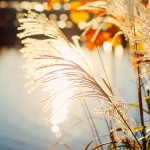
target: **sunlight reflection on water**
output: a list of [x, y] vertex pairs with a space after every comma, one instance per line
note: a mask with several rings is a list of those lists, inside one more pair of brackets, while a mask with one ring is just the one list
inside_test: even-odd
[[[27, 81], [25, 77], [25, 72], [22, 68], [24, 61], [19, 52], [15, 50], [10, 50], [8, 51], [2, 51], [0, 58], [0, 150], [46, 150], [52, 143], [56, 141], [55, 135], [51, 131], [51, 124], [43, 124], [47, 114], [48, 113], [44, 113], [42, 109], [41, 102], [45, 96], [39, 89], [28, 95], [24, 86]], [[127, 54], [124, 54], [124, 57], [118, 57], [118, 55], [108, 52], [107, 56], [102, 53], [102, 58], [111, 83], [115, 93], [122, 98], [131, 100], [135, 100], [135, 92], [129, 92], [136, 87], [131, 81], [133, 78], [133, 72], [130, 65]], [[79, 101], [73, 101], [69, 107], [71, 112], [67, 119], [65, 124], [60, 124], [60, 129], [63, 135], [67, 134], [63, 141], [68, 143], [72, 146], [73, 150], [84, 149], [84, 146], [90, 142], [93, 137], [89, 131], [90, 129], [88, 125], [83, 121], [85, 116], [83, 113], [82, 108]], [[87, 56], [91, 59], [92, 64], [95, 71], [95, 75], [98, 81], [101, 81], [101, 76], [105, 79], [104, 73], [102, 70], [97, 52], [96, 51], [92, 52], [87, 52]], [[92, 103], [88, 99], [87, 104], [93, 109], [97, 104]], [[96, 120], [96, 127], [101, 128], [98, 120]], [[67, 133], [64, 133], [72, 126], [71, 132]], [[107, 131], [99, 129], [101, 135]], [[77, 123], [82, 119], [81, 123]]]

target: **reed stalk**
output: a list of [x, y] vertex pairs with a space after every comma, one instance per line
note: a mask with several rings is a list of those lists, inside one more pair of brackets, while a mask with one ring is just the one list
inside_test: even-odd
[[144, 150], [146, 150], [146, 143], [145, 134], [146, 136], [144, 121], [143, 106], [142, 100], [141, 85], [141, 79], [139, 75], [140, 73], [140, 68], [138, 65], [138, 71], [137, 69], [138, 75], [138, 98], [139, 102], [140, 116], [141, 124], [143, 127], [142, 131], [143, 139], [142, 138], [143, 146]]

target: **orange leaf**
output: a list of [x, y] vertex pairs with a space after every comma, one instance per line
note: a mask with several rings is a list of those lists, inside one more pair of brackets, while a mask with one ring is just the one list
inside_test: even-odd
[[92, 41], [93, 35], [95, 34], [95, 30], [91, 29], [86, 33], [85, 37], [86, 35], [87, 47], [90, 49], [88, 50], [93, 50], [94, 46], [98, 45], [96, 46], [98, 46], [102, 44], [102, 43], [110, 38], [111, 34], [109, 32], [105, 32], [99, 33], [94, 41]]
[[48, 8], [48, 10], [51, 10], [53, 4], [59, 2], [63, 0], [48, 0], [47, 4]]

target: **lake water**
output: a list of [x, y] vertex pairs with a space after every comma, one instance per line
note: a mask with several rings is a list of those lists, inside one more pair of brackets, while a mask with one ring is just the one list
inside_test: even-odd
[[[43, 112], [43, 107], [40, 102], [45, 98], [45, 93], [44, 95], [39, 88], [30, 94], [27, 93], [27, 90], [24, 85], [28, 81], [25, 77], [25, 70], [21, 69], [25, 61], [17, 50], [12, 49], [10, 50], [2, 51], [0, 57], [0, 150], [47, 150], [49, 146], [57, 141], [57, 136], [62, 137], [62, 142], [71, 146], [73, 150], [79, 150], [84, 149], [85, 145], [89, 143], [93, 139], [92, 134], [86, 120], [84, 119], [85, 117], [79, 101], [73, 102], [69, 108], [70, 110], [70, 114], [64, 123], [60, 124], [61, 135], [57, 135], [51, 131], [51, 124], [45, 124], [44, 121], [48, 114]], [[102, 58], [111, 83], [115, 93], [119, 97], [129, 101], [136, 102], [136, 88], [134, 76], [134, 73], [129, 62], [129, 58], [126, 52], [123, 57], [119, 54], [107, 53], [102, 52]], [[101, 77], [105, 77], [104, 73], [100, 64], [99, 58], [96, 51], [92, 52], [86, 52], [91, 61], [94, 69], [97, 80], [101, 81]], [[100, 135], [107, 133], [104, 129], [101, 131], [102, 125], [101, 127], [100, 119], [96, 119], [95, 123]], [[58, 150], [62, 150], [64, 146], [58, 146], [54, 149]], [[91, 102], [87, 102], [90, 106]]]

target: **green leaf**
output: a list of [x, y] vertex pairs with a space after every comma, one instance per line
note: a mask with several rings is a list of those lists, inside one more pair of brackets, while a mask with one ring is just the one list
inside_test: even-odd
[[150, 113], [150, 96], [148, 96], [144, 98], [146, 102], [147, 106], [147, 107]]
[[147, 142], [146, 149], [147, 150], [149, 150], [150, 148], [150, 137]]
[[[139, 105], [131, 103], [130, 103], [127, 105], [134, 107], [135, 108], [139, 108]], [[149, 115], [150, 115], [150, 112], [144, 109], [142, 110]]]

